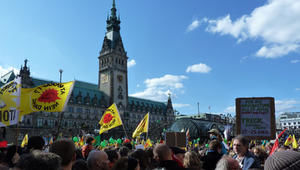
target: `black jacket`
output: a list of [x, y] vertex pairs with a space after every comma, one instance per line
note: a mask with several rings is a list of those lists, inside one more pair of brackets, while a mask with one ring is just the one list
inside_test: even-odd
[[160, 161], [159, 166], [161, 168], [165, 168], [167, 170], [186, 170], [185, 168], [179, 167], [177, 162], [173, 160], [166, 160], [164, 161]]
[[208, 170], [215, 170], [217, 162], [221, 159], [222, 156], [223, 155], [215, 151], [208, 151], [206, 155], [203, 157], [202, 157], [201, 161], [203, 161], [203, 169]]

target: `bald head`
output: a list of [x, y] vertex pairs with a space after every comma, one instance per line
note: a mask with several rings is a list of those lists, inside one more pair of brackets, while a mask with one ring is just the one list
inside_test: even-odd
[[168, 145], [164, 144], [157, 144], [154, 149], [153, 152], [154, 156], [154, 160], [155, 159], [159, 161], [168, 160], [172, 160], [172, 154], [171, 150]]
[[91, 170], [108, 170], [108, 162], [109, 164], [108, 155], [103, 151], [98, 150], [94, 150], [90, 152], [87, 159], [88, 168]]

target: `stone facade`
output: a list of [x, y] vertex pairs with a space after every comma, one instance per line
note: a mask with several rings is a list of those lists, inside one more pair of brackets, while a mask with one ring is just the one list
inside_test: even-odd
[[[170, 126], [174, 121], [175, 117], [170, 95], [166, 103], [133, 97], [128, 96], [128, 82], [127, 61], [128, 57], [123, 45], [120, 33], [120, 19], [116, 17], [116, 11], [115, 4], [113, 1], [113, 6], [111, 10], [111, 14], [107, 21], [107, 31], [105, 35], [102, 48], [99, 57], [99, 77], [98, 84], [94, 84], [81, 81], [76, 81], [66, 110], [62, 113], [56, 113], [42, 112], [34, 113], [25, 116], [19, 126], [20, 135], [19, 140], [27, 133], [31, 135], [53, 136], [57, 134], [59, 124], [60, 126], [60, 131], [64, 136], [79, 135], [82, 133], [93, 133], [100, 128], [98, 124], [105, 109], [113, 103], [116, 103], [123, 121], [124, 128], [121, 126], [104, 133], [103, 137], [110, 136], [119, 137], [123, 137], [125, 127], [128, 136], [131, 137], [132, 133], [146, 113], [150, 112], [149, 136], [154, 139], [159, 138], [162, 131]], [[27, 64], [27, 59], [24, 66], [21, 66], [20, 74], [24, 88], [35, 87], [52, 81], [34, 78], [30, 76], [30, 70]], [[7, 129], [9, 134], [16, 134], [16, 127], [13, 126]], [[15, 76], [10, 74], [5, 76], [6, 80], [8, 76], [12, 80]], [[13, 135], [8, 140], [14, 140]], [[4, 83], [3, 79], [0, 85]]]

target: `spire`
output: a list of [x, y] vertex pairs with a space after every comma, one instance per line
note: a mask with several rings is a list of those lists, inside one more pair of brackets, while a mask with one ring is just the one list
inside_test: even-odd
[[117, 17], [116, 11], [117, 11], [115, 3], [115, 0], [113, 0], [113, 2], [111, 10], [111, 14], [108, 19], [107, 22], [107, 32], [112, 31], [114, 31], [119, 32], [120, 28], [120, 21]]
[[116, 13], [115, 0], [113, 0], [113, 2], [111, 10], [111, 17], [117, 18], [116, 17]]

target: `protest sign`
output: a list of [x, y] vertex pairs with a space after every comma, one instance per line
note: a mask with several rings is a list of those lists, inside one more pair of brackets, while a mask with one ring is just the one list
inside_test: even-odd
[[237, 133], [248, 137], [252, 139], [275, 139], [276, 124], [275, 123], [275, 113], [274, 98], [270, 97], [256, 97], [252, 98], [236, 98], [236, 123]]

